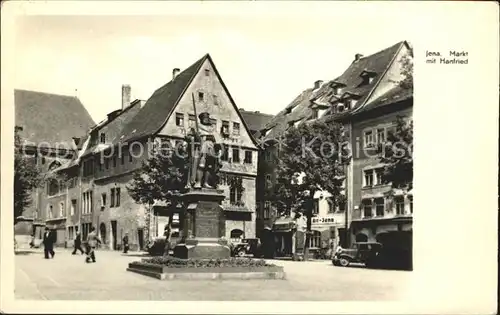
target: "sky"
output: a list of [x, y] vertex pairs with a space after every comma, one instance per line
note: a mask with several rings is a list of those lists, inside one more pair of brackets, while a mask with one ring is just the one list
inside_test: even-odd
[[272, 114], [276, 114], [304, 90], [313, 86], [316, 80], [331, 80], [342, 74], [352, 61], [356, 53], [369, 55], [403, 40], [410, 40], [410, 31], [405, 27], [404, 16], [391, 16], [390, 23], [380, 23], [381, 16], [375, 17], [366, 11], [366, 17], [338, 14], [335, 19], [323, 18], [313, 15], [292, 16], [282, 15], [214, 15], [184, 14], [155, 16], [37, 15], [19, 17], [16, 22], [15, 53], [15, 88], [67, 95], [75, 95], [81, 100], [96, 123], [104, 119], [106, 114], [121, 107], [121, 84], [131, 84], [132, 99], [148, 99], [155, 90], [171, 80], [173, 68], [185, 69], [208, 52], [211, 55], [225, 83], [239, 108]]

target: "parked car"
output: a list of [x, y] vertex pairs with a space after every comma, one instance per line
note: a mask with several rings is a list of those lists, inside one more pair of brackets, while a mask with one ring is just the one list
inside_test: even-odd
[[366, 262], [366, 266], [370, 268], [391, 269], [412, 270], [412, 255], [411, 250], [407, 249], [382, 247], [378, 253], [370, 260]]
[[347, 267], [351, 263], [363, 263], [368, 266], [372, 264], [382, 248], [382, 244], [375, 242], [355, 242], [351, 248], [343, 249], [333, 255], [332, 261], [333, 265]]
[[263, 257], [262, 248], [258, 238], [246, 238], [246, 239], [242, 239], [239, 243], [233, 243], [231, 252], [232, 256], [236, 256], [243, 257], [249, 255], [251, 255], [255, 257]]

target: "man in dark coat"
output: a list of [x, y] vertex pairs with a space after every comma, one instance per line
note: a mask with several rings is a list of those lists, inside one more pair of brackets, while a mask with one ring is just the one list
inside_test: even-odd
[[125, 235], [122, 240], [123, 244], [123, 253], [127, 253], [129, 249], [129, 242], [128, 233], [125, 233]]
[[49, 253], [52, 259], [55, 255], [54, 249], [53, 251], [54, 243], [54, 238], [53, 233], [48, 229], [50, 228], [46, 227], [45, 230], [43, 237], [44, 251], [45, 259], [49, 259]]
[[78, 230], [76, 233], [76, 236], [74, 240], [74, 249], [72, 253], [74, 256], [76, 253], [78, 249], [81, 253], [82, 254], [84, 254], [84, 250], [81, 247], [82, 240], [81, 239], [81, 234]]

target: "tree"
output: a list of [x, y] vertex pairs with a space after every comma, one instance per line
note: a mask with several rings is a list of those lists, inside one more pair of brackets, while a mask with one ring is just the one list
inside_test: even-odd
[[341, 193], [344, 173], [344, 167], [349, 158], [345, 147], [347, 143], [342, 126], [336, 123], [317, 120], [309, 123], [303, 123], [296, 127], [290, 127], [283, 136], [277, 141], [278, 151], [278, 157], [276, 173], [276, 182], [274, 186], [271, 201], [280, 214], [290, 215], [292, 211], [298, 216], [305, 215], [307, 220], [306, 229], [306, 235], [304, 247], [304, 259], [307, 259], [309, 238], [312, 232], [311, 228], [314, 204], [314, 196], [317, 191], [325, 191], [331, 194], [331, 200], [335, 207], [345, 200], [345, 196]]
[[169, 147], [160, 148], [162, 147], [154, 146], [151, 157], [147, 161], [143, 162], [141, 167], [135, 173], [132, 181], [127, 187], [128, 193], [136, 203], [145, 205], [146, 211], [145, 226], [146, 224], [146, 232], [144, 236], [146, 242], [150, 240], [150, 218], [152, 209], [155, 202], [162, 202], [166, 203], [167, 207], [178, 205], [180, 201], [179, 197], [185, 190], [187, 181], [186, 177], [188, 166], [188, 158], [185, 150], [181, 145], [175, 148]]
[[36, 165], [33, 159], [26, 156], [24, 150], [19, 132], [23, 129], [19, 127], [15, 127], [14, 174], [14, 224], [17, 223], [17, 218], [22, 215], [26, 208], [31, 205], [32, 201], [31, 195], [33, 190], [34, 189], [41, 186], [44, 182], [44, 177], [40, 169]]
[[405, 56], [401, 59], [401, 67], [402, 67], [400, 72], [403, 78], [403, 79], [398, 82], [401, 87], [405, 89], [413, 89], [413, 64], [412, 53], [411, 50], [409, 55]]
[[405, 119], [406, 118], [398, 115], [396, 122], [396, 128], [388, 133], [387, 141], [384, 143], [379, 145], [378, 150], [380, 154], [380, 162], [384, 164], [384, 170], [382, 176], [382, 181], [387, 184], [390, 183], [394, 189], [412, 190], [413, 180], [413, 121]]

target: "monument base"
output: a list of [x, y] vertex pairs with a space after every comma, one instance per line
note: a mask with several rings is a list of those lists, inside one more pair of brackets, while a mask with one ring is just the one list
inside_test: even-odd
[[184, 259], [225, 259], [230, 258], [230, 251], [229, 247], [223, 244], [219, 243], [217, 239], [195, 239], [187, 239], [185, 243], [177, 244], [174, 249], [174, 257]]
[[182, 233], [187, 237], [174, 247], [174, 257], [185, 259], [224, 259], [230, 257], [230, 250], [226, 243], [222, 242], [221, 237], [225, 235], [225, 216], [220, 204], [224, 197], [224, 192], [220, 190], [208, 188], [193, 189], [186, 193], [182, 196], [185, 206]]

